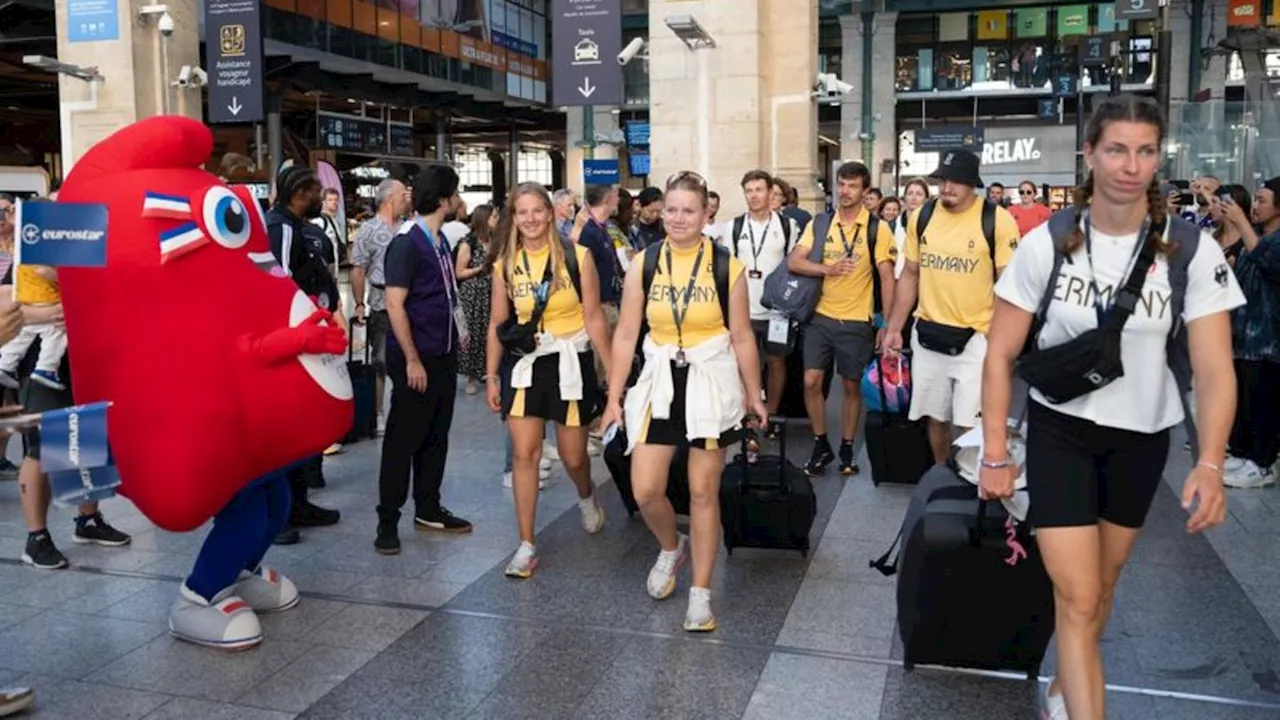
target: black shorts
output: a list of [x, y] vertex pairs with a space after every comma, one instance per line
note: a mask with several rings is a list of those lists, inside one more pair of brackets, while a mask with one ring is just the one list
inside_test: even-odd
[[511, 374], [516, 359], [507, 353], [501, 367], [502, 401], [502, 417], [538, 418], [567, 427], [587, 427], [601, 414], [603, 407], [602, 396], [595, 368], [595, 356], [590, 350], [579, 354], [583, 386], [583, 398], [579, 401], [566, 401], [562, 399], [559, 383], [559, 356], [555, 354], [539, 357], [534, 362], [531, 387], [518, 390], [511, 387]]
[[[40, 413], [73, 406], [75, 404], [70, 387], [70, 375], [61, 375], [63, 382], [68, 386], [66, 390], [57, 390], [28, 379], [23, 385], [19, 393], [19, 402], [27, 412]], [[24, 456], [38, 461], [40, 457], [40, 433], [37, 426], [23, 430]]]
[[842, 321], [815, 314], [804, 331], [803, 363], [806, 370], [821, 370], [828, 372], [834, 358], [836, 370], [841, 377], [856, 381], [860, 380], [874, 352], [875, 330], [869, 321]]
[[1093, 526], [1101, 519], [1123, 527], [1135, 529], [1142, 527], [1162, 478], [1169, 447], [1169, 430], [1148, 434], [1100, 426], [1090, 421], [1061, 413], [1031, 399], [1027, 422], [1026, 478], [1030, 502], [1028, 520], [1035, 528]]
[[672, 361], [673, 398], [670, 409], [670, 418], [663, 420], [647, 418], [646, 426], [639, 436], [637, 443], [677, 447], [689, 447], [707, 450], [721, 449], [739, 443], [743, 437], [741, 429], [732, 429], [723, 433], [717, 438], [697, 438], [691, 441], [687, 436], [686, 415], [686, 393], [688, 378], [688, 367], [680, 368]]

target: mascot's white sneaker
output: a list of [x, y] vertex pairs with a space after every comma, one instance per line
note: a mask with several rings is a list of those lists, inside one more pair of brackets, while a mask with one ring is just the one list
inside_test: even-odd
[[289, 610], [299, 603], [299, 593], [294, 583], [277, 571], [262, 565], [257, 572], [242, 571], [234, 587], [235, 593], [251, 606], [253, 610], [259, 613], [269, 613]]
[[235, 585], [224, 590], [211, 601], [207, 601], [192, 591], [184, 584], [170, 612], [169, 627], [171, 634], [180, 639], [197, 644], [227, 650], [244, 650], [258, 645], [263, 639], [260, 622], [252, 607], [243, 599], [235, 594]]

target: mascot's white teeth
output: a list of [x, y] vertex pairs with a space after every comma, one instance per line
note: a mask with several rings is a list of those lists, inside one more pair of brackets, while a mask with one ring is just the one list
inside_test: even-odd
[[[306, 372], [325, 392], [336, 399], [344, 401], [354, 398], [345, 356], [341, 355], [301, 355], [298, 359]], [[289, 320], [289, 327], [298, 327], [312, 315], [317, 308], [307, 296], [299, 290], [294, 296], [290, 307]]]
[[260, 270], [277, 277], [284, 277], [288, 275], [280, 265], [271, 251], [256, 253], [248, 253], [247, 256]]

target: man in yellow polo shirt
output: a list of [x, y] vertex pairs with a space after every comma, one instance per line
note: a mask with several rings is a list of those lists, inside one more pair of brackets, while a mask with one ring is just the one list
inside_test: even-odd
[[[862, 163], [846, 162], [837, 171], [838, 205], [835, 217], [820, 216], [807, 226], [787, 260], [790, 272], [824, 279], [815, 314], [805, 328], [803, 349], [805, 406], [815, 435], [815, 444], [805, 472], [819, 476], [836, 457], [827, 438], [824, 389], [825, 373], [834, 360], [843, 383], [842, 439], [839, 456], [841, 472], [846, 476], [858, 473], [852, 446], [861, 416], [860, 378], [877, 345], [872, 321], [875, 311], [874, 289], [877, 283], [873, 273], [878, 275], [883, 310], [888, 313], [894, 294], [894, 268], [898, 253], [889, 224], [877, 221], [863, 206], [863, 197], [871, 182], [869, 171]], [[821, 264], [810, 260], [816, 227], [828, 226], [823, 240]]]
[[[942, 182], [938, 198], [921, 207], [908, 221], [903, 249], [906, 260], [897, 288], [884, 345], [886, 352], [897, 352], [903, 345], [902, 331], [911, 308], [919, 301], [912, 341], [912, 398], [909, 416], [912, 421], [927, 416], [929, 441], [936, 463], [946, 463], [952, 441], [952, 425], [960, 432], [976, 425], [980, 408], [982, 367], [986, 348], [985, 336], [990, 324], [994, 306], [994, 282], [1010, 260], [1020, 238], [1015, 220], [1007, 210], [978, 196], [974, 190], [982, 188], [978, 157], [965, 149], [945, 152], [939, 166], [929, 177]], [[923, 232], [919, 221], [927, 216]]]

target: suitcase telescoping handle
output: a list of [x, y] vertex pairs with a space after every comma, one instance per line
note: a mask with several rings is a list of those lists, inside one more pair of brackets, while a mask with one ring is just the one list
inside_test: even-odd
[[[782, 419], [782, 431], [779, 435], [778, 478], [777, 487], [781, 488], [783, 494], [789, 493], [790, 487], [786, 477], [787, 461], [786, 419]], [[738, 458], [742, 471], [738, 485], [740, 493], [746, 493], [751, 483], [749, 481], [751, 464], [748, 460], [747, 435], [744, 433]]]

